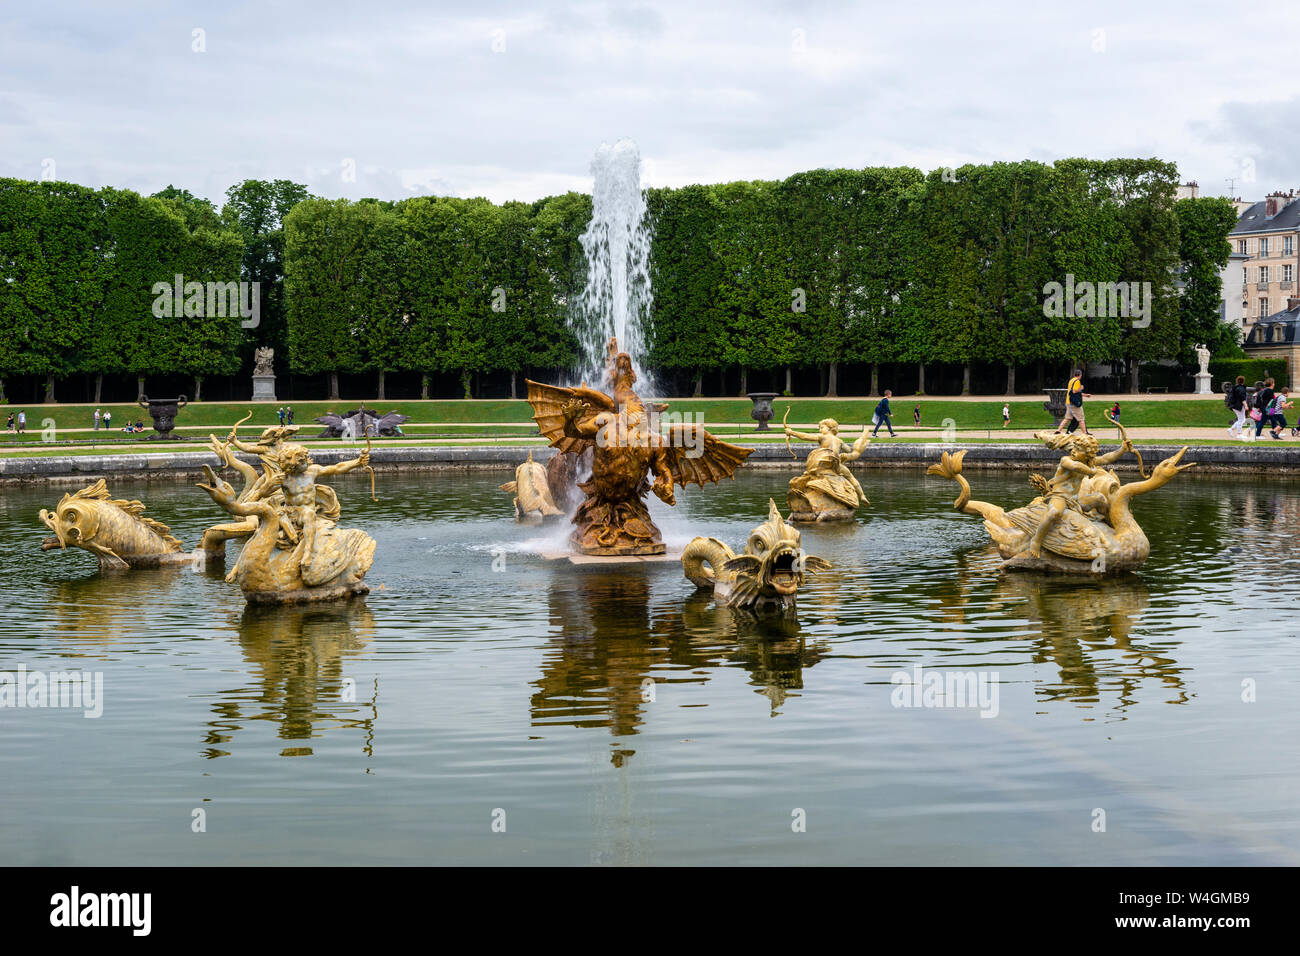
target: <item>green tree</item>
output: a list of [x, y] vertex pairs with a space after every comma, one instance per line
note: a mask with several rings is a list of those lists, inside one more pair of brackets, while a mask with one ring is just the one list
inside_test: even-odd
[[1237, 221], [1237, 214], [1232, 202], [1218, 197], [1180, 199], [1175, 205], [1179, 226], [1179, 251], [1182, 286], [1179, 303], [1182, 338], [1180, 357], [1186, 362], [1193, 362], [1192, 352], [1197, 343], [1204, 343], [1216, 358], [1241, 357], [1240, 332], [1233, 324], [1224, 321], [1221, 313], [1222, 293], [1222, 271], [1229, 261], [1231, 246], [1227, 238]]
[[306, 187], [288, 180], [279, 179], [273, 181], [247, 180], [232, 186], [226, 191], [226, 201], [221, 211], [221, 219], [226, 228], [238, 230], [243, 240], [242, 267], [243, 281], [260, 283], [261, 318], [258, 326], [248, 332], [249, 350], [256, 346], [274, 347], [278, 356], [287, 353], [287, 332], [284, 296], [284, 219], [296, 205], [311, 197]]
[[1083, 175], [1089, 192], [1107, 214], [1113, 216], [1122, 234], [1117, 243], [1119, 281], [1150, 289], [1149, 318], [1127, 318], [1120, 321], [1121, 340], [1117, 351], [1128, 363], [1130, 392], [1137, 393], [1140, 362], [1176, 357], [1180, 339], [1180, 319], [1175, 277], [1179, 262], [1178, 220], [1174, 205], [1178, 176], [1174, 164], [1155, 159], [1125, 159], [1103, 160], [1070, 159], [1057, 162], [1057, 167]]
[[88, 188], [69, 183], [0, 179], [0, 320], [0, 375], [37, 374], [46, 377], [45, 402], [55, 402], [55, 380], [79, 370], [77, 358], [104, 298], [106, 278], [111, 267], [109, 243], [101, 195]]
[[374, 200], [351, 203], [346, 200], [308, 199], [298, 204], [285, 218], [285, 295], [289, 365], [294, 371], [306, 374], [327, 374], [329, 400], [339, 400], [339, 372], [356, 373], [367, 367], [361, 338], [372, 310], [374, 292], [367, 273], [367, 245], [384, 215], [384, 208]]

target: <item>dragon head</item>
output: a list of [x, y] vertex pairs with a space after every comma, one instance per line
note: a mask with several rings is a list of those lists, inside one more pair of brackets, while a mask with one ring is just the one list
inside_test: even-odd
[[772, 602], [789, 605], [803, 584], [805, 573], [815, 573], [829, 569], [830, 564], [823, 559], [803, 554], [800, 530], [784, 521], [774, 500], [770, 499], [768, 520], [752, 530], [746, 543], [744, 552], [726, 563], [723, 568], [736, 574], [732, 589], [744, 597], [736, 603], [749, 604]]

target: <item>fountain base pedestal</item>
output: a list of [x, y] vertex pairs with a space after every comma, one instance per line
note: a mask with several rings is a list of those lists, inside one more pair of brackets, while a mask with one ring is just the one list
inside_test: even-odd
[[663, 555], [666, 551], [666, 545], [661, 541], [657, 542], [617, 545], [607, 547], [595, 546], [583, 546], [579, 537], [575, 534], [570, 540], [578, 552], [586, 556], [597, 557], [613, 557]]
[[666, 551], [656, 554], [609, 556], [591, 555], [566, 551], [560, 552], [543, 552], [540, 557], [549, 561], [566, 561], [573, 565], [584, 566], [612, 567], [665, 562], [680, 562], [681, 551]]

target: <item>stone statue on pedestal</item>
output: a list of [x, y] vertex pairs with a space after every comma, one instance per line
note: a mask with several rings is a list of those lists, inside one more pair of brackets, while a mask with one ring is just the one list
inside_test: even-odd
[[252, 400], [257, 401], [265, 400], [270, 401], [276, 401], [275, 387], [275, 376], [273, 370], [274, 349], [270, 347], [258, 347], [254, 353], [253, 388]]
[[1208, 370], [1211, 354], [1205, 344], [1198, 344], [1195, 349], [1199, 365], [1199, 371], [1195, 374], [1196, 388], [1196, 394], [1206, 395], [1212, 394], [1211, 375]]

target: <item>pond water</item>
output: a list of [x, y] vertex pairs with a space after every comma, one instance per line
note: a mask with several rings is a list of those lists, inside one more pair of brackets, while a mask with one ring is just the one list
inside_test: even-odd
[[[1300, 862], [1299, 617], [1295, 603], [1300, 486], [1280, 481], [1183, 476], [1135, 505], [1153, 547], [1141, 574], [1091, 585], [1000, 574], [980, 521], [951, 511], [955, 485], [910, 468], [859, 472], [872, 505], [856, 526], [806, 528], [803, 547], [836, 566], [805, 584], [795, 620], [755, 620], [700, 599], [676, 563], [593, 569], [542, 559], [568, 531], [516, 526], [500, 473], [380, 475], [377, 505], [364, 477], [336, 478], [346, 524], [366, 528], [379, 542], [368, 598], [340, 607], [249, 609], [220, 572], [179, 570], [100, 575], [85, 551], [41, 553], [38, 512], [73, 487], [0, 488], [0, 550], [6, 594], [0, 631], [0, 672], [82, 670], [102, 674], [102, 716], [71, 709], [0, 709], [0, 844], [5, 864], [1255, 864]], [[719, 487], [681, 492], [676, 509], [655, 509], [671, 547], [705, 533], [739, 548], [793, 472], [752, 470]], [[115, 495], [139, 498], [189, 546], [221, 515], [188, 482], [114, 482]], [[979, 706], [915, 706], [894, 675], [972, 675], [995, 697]], [[971, 472], [976, 497], [1011, 506], [1033, 497], [1023, 473]]]

